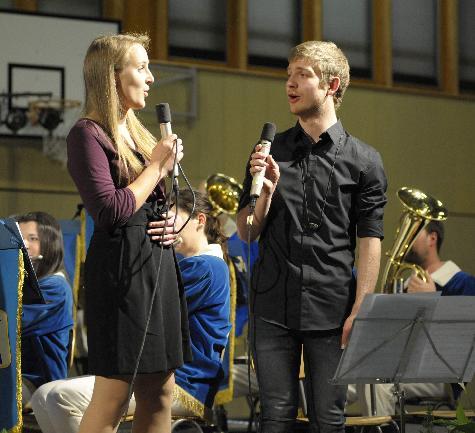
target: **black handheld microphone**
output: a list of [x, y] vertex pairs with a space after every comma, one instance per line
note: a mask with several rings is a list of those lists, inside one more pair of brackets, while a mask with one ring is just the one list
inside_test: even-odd
[[[169, 105], [168, 103], [161, 103], [156, 106], [156, 111], [160, 127], [161, 138], [166, 138], [172, 134], [171, 121], [171, 117]], [[173, 176], [176, 180], [179, 175], [179, 171], [178, 164], [175, 162], [173, 170]]]
[[[274, 123], [265, 123], [263, 127], [260, 139], [258, 143], [262, 145], [260, 152], [264, 153], [267, 157], [269, 154], [272, 142], [273, 142], [276, 130], [276, 127]], [[263, 170], [254, 174], [253, 179], [251, 186], [250, 197], [250, 210], [252, 214], [254, 211], [257, 199], [260, 195], [262, 188], [265, 175], [265, 170]]]

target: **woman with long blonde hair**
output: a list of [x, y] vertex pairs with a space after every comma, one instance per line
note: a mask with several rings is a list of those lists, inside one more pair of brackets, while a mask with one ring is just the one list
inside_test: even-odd
[[[173, 219], [167, 208], [164, 179], [183, 156], [181, 141], [175, 134], [159, 141], [140, 123], [133, 111], [143, 109], [153, 80], [146, 50], [149, 40], [145, 35], [123, 34], [96, 38], [89, 47], [84, 63], [84, 76], [86, 92], [85, 115], [74, 125], [68, 137], [68, 168], [87, 210], [93, 218], [95, 226], [85, 264], [85, 277], [89, 362], [89, 373], [96, 375], [93, 397], [80, 426], [80, 433], [115, 432], [126, 407], [130, 384], [135, 370], [137, 374], [134, 386], [136, 405], [133, 432], [170, 432], [170, 414], [174, 381], [173, 371], [190, 359], [189, 333], [184, 292], [177, 276], [177, 266], [173, 248]], [[164, 232], [163, 249], [156, 239]], [[146, 327], [151, 307], [150, 322]]]

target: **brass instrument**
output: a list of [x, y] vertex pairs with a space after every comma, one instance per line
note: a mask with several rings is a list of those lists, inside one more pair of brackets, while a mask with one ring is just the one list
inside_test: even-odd
[[385, 254], [389, 257], [386, 264], [382, 279], [382, 293], [396, 293], [401, 291], [402, 284], [401, 277], [402, 271], [411, 270], [424, 281], [428, 281], [428, 276], [425, 270], [417, 265], [404, 262], [406, 256], [418, 235], [431, 220], [442, 221], [447, 219], [447, 210], [440, 201], [415, 188], [404, 187], [398, 190], [397, 195], [405, 208], [401, 218], [400, 222], [392, 248]]
[[213, 216], [216, 216], [222, 213], [233, 215], [237, 213], [240, 194], [242, 193], [243, 187], [233, 178], [220, 173], [216, 173], [208, 177], [205, 184], [205, 188], [207, 196], [213, 207]]

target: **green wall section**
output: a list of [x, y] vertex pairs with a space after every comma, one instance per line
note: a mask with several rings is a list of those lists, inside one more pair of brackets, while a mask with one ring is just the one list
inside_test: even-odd
[[475, 175], [472, 167], [475, 156], [475, 148], [470, 130], [470, 126], [475, 116], [475, 103], [467, 101], [372, 91], [360, 89], [352, 89], [347, 93], [342, 109], [341, 115], [348, 130], [381, 151], [389, 182], [388, 193], [389, 200], [386, 212], [385, 225], [386, 239], [384, 243], [385, 250], [389, 249], [403, 208], [396, 197], [397, 190], [402, 186], [410, 186], [418, 188], [442, 201], [449, 210], [449, 218], [446, 224], [446, 241], [442, 249], [442, 258], [455, 260], [463, 269], [475, 274]]
[[[420, 96], [350, 87], [338, 113], [348, 131], [378, 149], [382, 155], [389, 181], [388, 202], [385, 223], [386, 238], [383, 245], [384, 252], [390, 248], [402, 209], [395, 195], [398, 188], [405, 185], [418, 188], [440, 199], [453, 214], [447, 222], [447, 240], [442, 252], [443, 258], [451, 258], [468, 271], [475, 274], [475, 178], [472, 167], [475, 156], [475, 149], [470, 132], [475, 113], [475, 102], [437, 97]], [[242, 181], [246, 162], [253, 145], [259, 138], [264, 122], [273, 121], [281, 132], [295, 123], [295, 118], [289, 113], [285, 92], [285, 78], [279, 79], [201, 70], [198, 74], [198, 113], [196, 119], [185, 120], [173, 117], [173, 110], [182, 111], [186, 108], [188, 92], [185, 84], [160, 85], [160, 78], [149, 98], [147, 110], [140, 117], [153, 132], [160, 134], [154, 112], [154, 105], [159, 102], [169, 102], [172, 111], [173, 129], [183, 139], [185, 150], [183, 166], [188, 177], [194, 186], [214, 172], [222, 172]], [[0, 138], [0, 212], [1, 216], [37, 209], [49, 211], [59, 218], [70, 218], [80, 197], [69, 194], [39, 194], [8, 192], [4, 188], [37, 188], [71, 192], [76, 189], [62, 166], [43, 157], [40, 142]]]

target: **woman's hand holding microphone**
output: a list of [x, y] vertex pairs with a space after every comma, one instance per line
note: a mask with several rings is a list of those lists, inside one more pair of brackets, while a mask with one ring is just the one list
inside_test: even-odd
[[164, 178], [172, 172], [174, 168], [175, 156], [176, 154], [176, 164], [183, 158], [183, 149], [182, 140], [178, 138], [176, 134], [171, 134], [171, 135], [160, 140], [152, 151], [150, 163], [152, 165], [156, 165], [160, 174], [160, 179]]
[[[174, 169], [175, 162], [178, 163], [183, 157], [183, 149], [182, 140], [178, 138], [176, 134], [172, 134], [167, 137], [160, 140], [152, 151], [151, 160], [151, 164], [156, 164], [159, 170], [161, 179], [172, 173]], [[165, 246], [171, 245], [179, 241], [179, 235], [174, 231], [181, 227], [183, 222], [180, 217], [170, 210], [166, 213], [162, 214], [163, 220], [149, 222], [147, 232], [153, 241], [159, 242]]]

